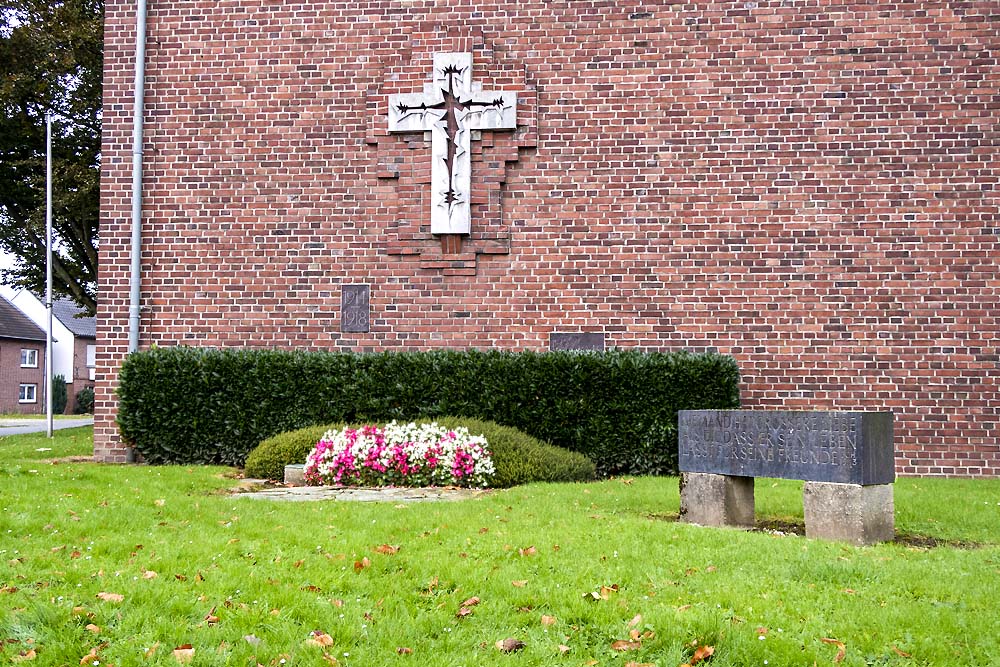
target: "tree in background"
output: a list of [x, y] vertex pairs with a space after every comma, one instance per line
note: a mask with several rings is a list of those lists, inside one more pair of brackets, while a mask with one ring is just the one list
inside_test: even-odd
[[17, 266], [0, 274], [0, 282], [25, 287], [38, 294], [45, 293], [45, 202], [46, 112], [53, 113], [53, 291], [71, 298], [92, 315], [96, 310], [97, 247], [98, 240], [104, 0], [5, 0], [0, 6], [0, 249], [17, 257]]
[[59, 374], [52, 377], [52, 390], [53, 414], [64, 414], [68, 400], [67, 384], [63, 375]]

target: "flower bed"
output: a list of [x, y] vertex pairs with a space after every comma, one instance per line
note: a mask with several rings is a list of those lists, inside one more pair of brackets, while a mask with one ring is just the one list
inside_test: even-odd
[[418, 425], [414, 423], [402, 424], [393, 421], [383, 427], [372, 425], [326, 432], [306, 459], [305, 480], [312, 485], [377, 486], [442, 486], [487, 487], [494, 472], [492, 457], [484, 437], [471, 435], [465, 427], [448, 429], [433, 423]]

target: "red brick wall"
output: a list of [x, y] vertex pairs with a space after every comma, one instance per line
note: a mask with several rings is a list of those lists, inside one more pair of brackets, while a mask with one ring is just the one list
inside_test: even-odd
[[[698, 3], [568, 0], [489, 3], [382, 0], [363, 4], [266, 1], [150, 0], [149, 24], [142, 343], [363, 350], [447, 347], [546, 349], [551, 331], [599, 331], [618, 347], [714, 349], [736, 357], [743, 371], [742, 399], [747, 408], [894, 410], [899, 472], [907, 474], [1000, 475], [1000, 323], [999, 79], [1000, 15], [995, 2], [750, 2]], [[473, 50], [477, 82], [519, 92], [519, 131], [488, 133], [473, 143], [473, 232], [458, 255], [448, 255], [428, 232], [429, 145], [420, 135], [386, 135], [387, 95], [422, 90], [434, 52]], [[126, 347], [133, 2], [108, 0], [99, 367], [96, 456], [121, 460], [113, 424], [115, 373]], [[371, 284], [372, 326], [369, 334], [339, 333], [340, 285]]]
[[[0, 413], [31, 414], [45, 413], [45, 388], [44, 384], [45, 372], [45, 343], [36, 341], [23, 341], [7, 339], [0, 339]], [[19, 389], [21, 383], [36, 384], [36, 399], [34, 403], [19, 403]], [[37, 368], [21, 368], [21, 349], [35, 349], [37, 354]]]

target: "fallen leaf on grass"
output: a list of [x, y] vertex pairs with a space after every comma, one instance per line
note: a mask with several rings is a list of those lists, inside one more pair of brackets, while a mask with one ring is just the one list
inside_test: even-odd
[[154, 505], [158, 507], [162, 507], [166, 504], [164, 499], [157, 499], [155, 500], [154, 501]]
[[625, 667], [656, 667], [655, 663], [641, 663], [634, 661], [630, 661], [625, 664]]
[[689, 662], [689, 664], [693, 666], [701, 662], [706, 661], [714, 655], [714, 646], [698, 646]]
[[466, 606], [462, 606], [456, 613], [456, 617], [463, 618], [471, 615], [474, 613], [472, 608]]
[[175, 574], [174, 576], [176, 580], [183, 582], [187, 580], [186, 576], [182, 574]]
[[158, 577], [158, 572], [147, 570], [142, 573], [142, 578], [146, 580], [154, 579]]
[[679, 612], [683, 612], [688, 610], [693, 607], [692, 606], [691, 604], [687, 604], [677, 608], [678, 613]]
[[[322, 656], [324, 661], [331, 665], [338, 665], [339, 663], [337, 659], [329, 654], [324, 652]], [[283, 664], [284, 662], [283, 660], [278, 664]]]
[[114, 593], [104, 592], [99, 592], [96, 597], [104, 601], [117, 603], [124, 601], [124, 596], [120, 594]]
[[80, 659], [79, 664], [82, 665], [87, 665], [93, 663], [99, 663], [97, 652], [99, 648], [95, 647], [90, 649], [90, 652], [82, 658]]
[[209, 613], [203, 619], [210, 625], [215, 625], [220, 621], [219, 617], [215, 615], [216, 607], [213, 607]]
[[611, 643], [611, 650], [623, 652], [633, 650], [638, 650], [641, 646], [641, 642], [637, 641], [617, 640]]
[[390, 555], [394, 555], [399, 551], [400, 547], [396, 545], [382, 544], [374, 549], [374, 551], [381, 554]]
[[309, 638], [306, 640], [306, 644], [309, 645], [321, 647], [327, 647], [333, 645], [334, 641], [332, 637], [328, 634], [314, 629], [310, 634]]
[[529, 546], [531, 547], [517, 549], [520, 556], [533, 556], [538, 552], [534, 546]]
[[627, 625], [628, 628], [634, 628], [642, 623], [642, 614], [636, 614], [629, 622]]
[[610, 594], [619, 592], [619, 584], [613, 584], [610, 586], [601, 586], [600, 590], [600, 594], [601, 598], [606, 600], [610, 598]]
[[898, 655], [905, 658], [911, 658], [912, 655], [901, 650], [893, 644], [890, 648]]
[[37, 656], [35, 649], [28, 649], [30, 650], [20, 652], [16, 655], [10, 659], [14, 662], [22, 662], [34, 660]]
[[554, 616], [542, 615], [540, 621], [543, 626], [551, 626], [556, 624], [557, 620]]
[[145, 659], [151, 658], [156, 652], [160, 644], [157, 642], [144, 652]]
[[568, 653], [571, 649], [570, 647], [566, 645], [561, 644], [557, 646], [559, 651], [562, 654]]
[[371, 564], [370, 560], [366, 556], [360, 561], [355, 561], [354, 565], [354, 569], [356, 573], [361, 571], [366, 568], [370, 566]]
[[189, 663], [194, 657], [195, 650], [191, 644], [185, 644], [175, 648], [173, 651], [173, 656], [177, 662], [184, 664]]
[[514, 587], [523, 588], [527, 585], [528, 581], [526, 580], [516, 580], [511, 582]]
[[88, 631], [95, 634], [99, 634], [101, 632], [101, 628], [93, 623], [85, 625], [85, 629]]
[[495, 642], [495, 646], [502, 652], [509, 653], [518, 651], [524, 648], [525, 643], [515, 638], [509, 638]]
[[398, 647], [396, 650], [397, 654], [402, 655], [409, 655], [413, 653], [413, 652], [412, 648], [406, 647]]
[[846, 657], [846, 648], [844, 642], [831, 638], [821, 638], [821, 642], [834, 645], [837, 647], [838, 651], [834, 659], [834, 663], [840, 663]]
[[479, 604], [481, 601], [479, 597], [471, 597], [461, 603], [460, 607], [471, 607]]

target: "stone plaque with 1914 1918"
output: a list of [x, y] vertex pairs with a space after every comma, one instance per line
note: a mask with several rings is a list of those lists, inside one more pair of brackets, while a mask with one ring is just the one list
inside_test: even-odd
[[365, 284], [342, 285], [341, 324], [341, 332], [366, 333], [370, 331], [370, 286]]

